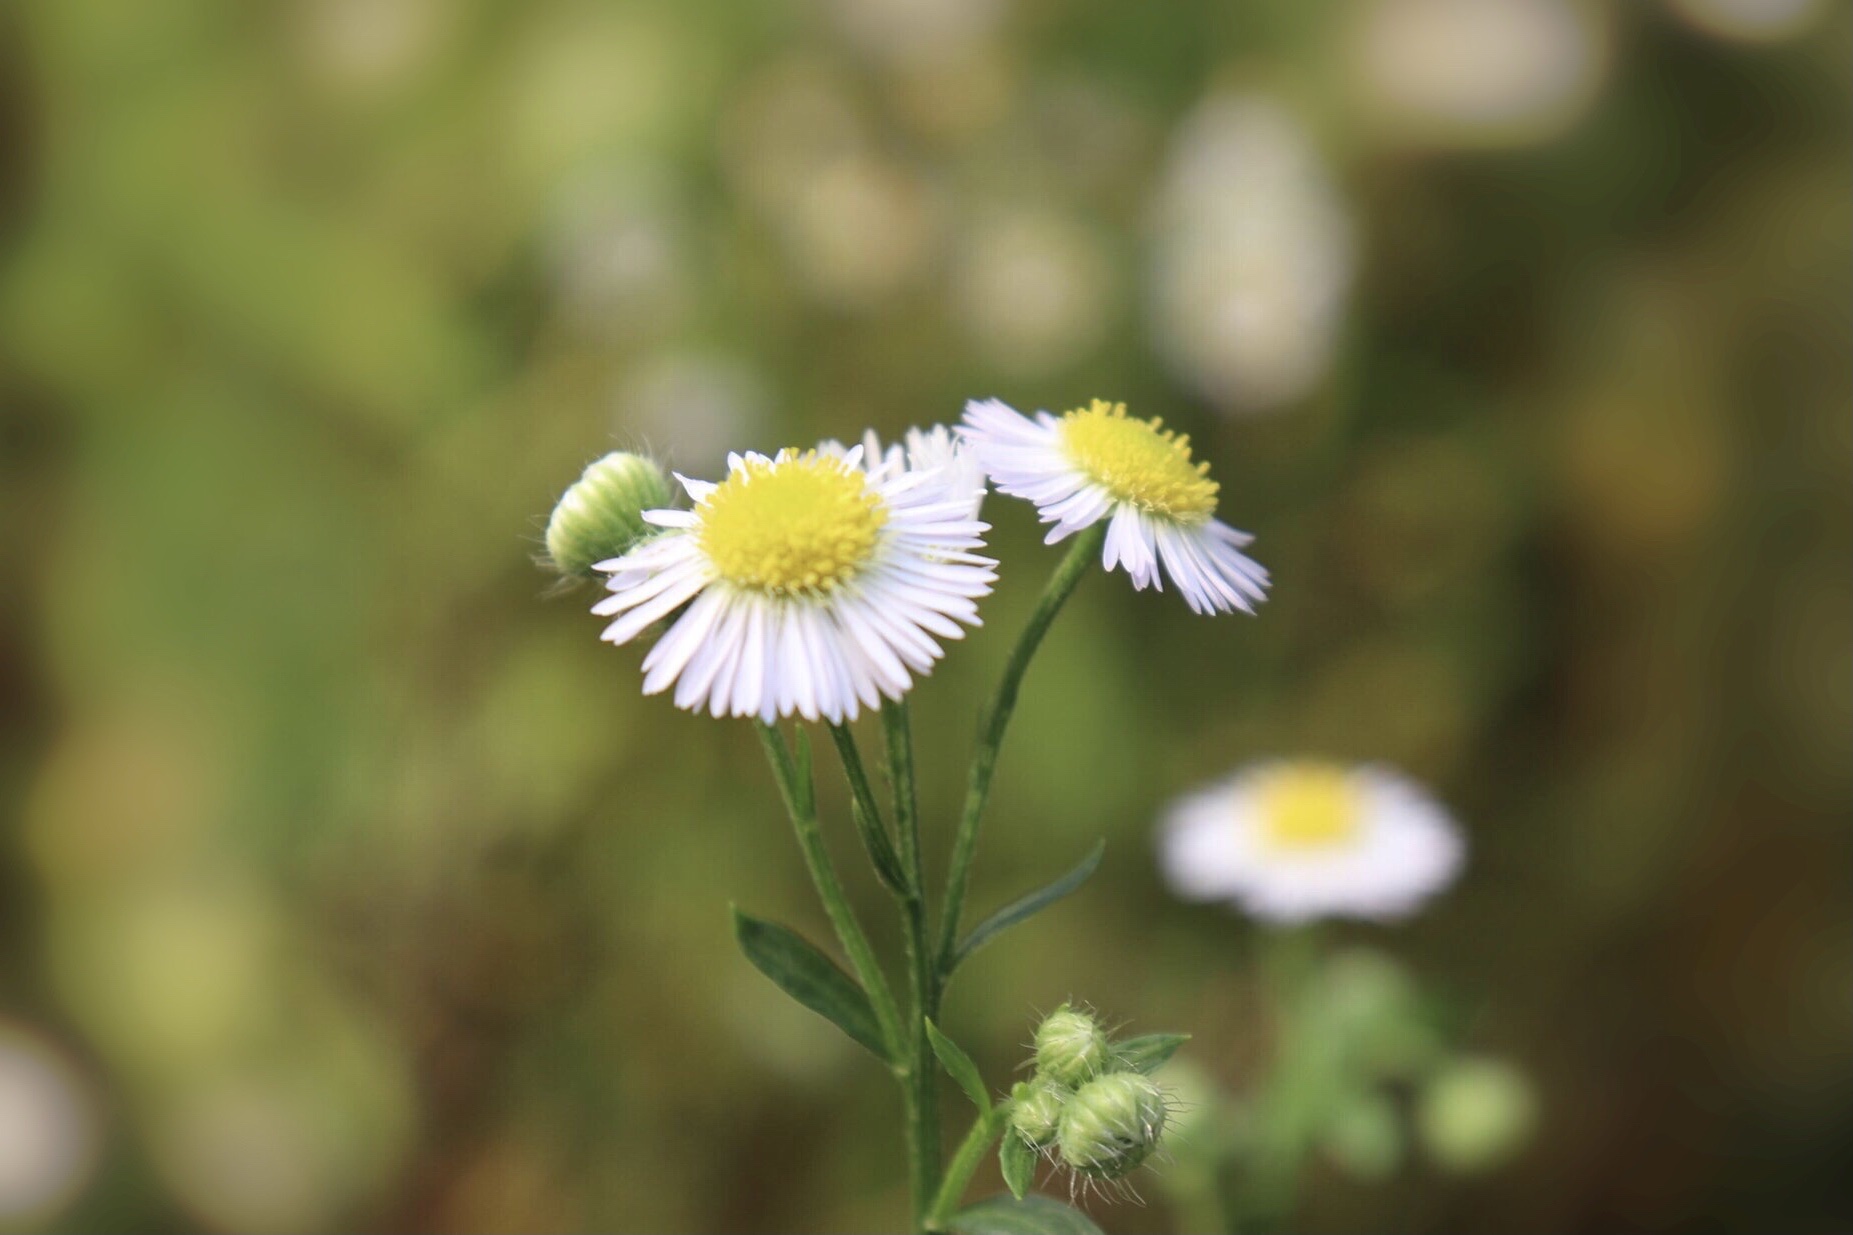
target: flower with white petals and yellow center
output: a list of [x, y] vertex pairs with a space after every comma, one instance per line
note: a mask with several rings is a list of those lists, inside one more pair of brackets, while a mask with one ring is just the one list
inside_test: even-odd
[[994, 399], [967, 403], [961, 434], [999, 491], [1033, 502], [1044, 522], [1053, 524], [1045, 542], [1054, 543], [1105, 519], [1109, 521], [1103, 545], [1103, 566], [1124, 568], [1137, 588], [1163, 587], [1160, 567], [1195, 612], [1252, 611], [1265, 596], [1268, 572], [1240, 551], [1252, 538], [1215, 518], [1220, 487], [1208, 476], [1208, 464], [1193, 460], [1188, 438], [1164, 428], [1161, 421], [1129, 417], [1123, 405], [1098, 401], [1059, 417], [1041, 411], [1030, 419]]
[[1326, 917], [1389, 919], [1403, 916], [1452, 881], [1462, 862], [1464, 844], [1455, 823], [1423, 789], [1399, 774], [1378, 766], [1357, 767], [1318, 761], [1286, 761], [1257, 765], [1180, 799], [1168, 814], [1160, 834], [1161, 864], [1172, 889], [1187, 900], [1229, 901], [1259, 919], [1287, 923]]
[[942, 653], [939, 640], [962, 637], [961, 625], [979, 625], [975, 601], [991, 591], [995, 562], [978, 554], [987, 525], [976, 520], [976, 503], [950, 458], [926, 467], [897, 455], [864, 461], [864, 451], [827, 445], [823, 450], [729, 457], [729, 475], [718, 485], [678, 477], [694, 502], [692, 510], [650, 510], [643, 518], [664, 531], [622, 557], [601, 564], [611, 592], [593, 611], [614, 618], [602, 638], [621, 645], [685, 607], [643, 660], [645, 694], [675, 688], [675, 703], [682, 708], [767, 720], [793, 714], [840, 723], [887, 698], [899, 699]]

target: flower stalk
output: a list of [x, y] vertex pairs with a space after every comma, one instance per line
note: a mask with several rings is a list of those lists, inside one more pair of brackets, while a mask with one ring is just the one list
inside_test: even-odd
[[1048, 629], [1100, 553], [1107, 525], [1098, 523], [1079, 534], [1063, 560], [1057, 566], [1010, 655], [997, 687], [980, 720], [969, 771], [967, 792], [954, 843], [942, 908], [935, 985], [929, 1015], [937, 1015], [939, 999], [957, 955], [959, 923], [977, 844], [979, 829], [1004, 735], [1014, 710], [1023, 678]]

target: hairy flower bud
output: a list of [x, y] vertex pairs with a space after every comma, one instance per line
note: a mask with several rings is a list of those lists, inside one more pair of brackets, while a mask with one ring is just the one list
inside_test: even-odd
[[1107, 1036], [1093, 1016], [1066, 1004], [1048, 1015], [1037, 1029], [1034, 1041], [1036, 1066], [1039, 1074], [1067, 1087], [1079, 1086], [1097, 1076], [1110, 1065], [1111, 1047]]
[[1417, 1123], [1430, 1154], [1446, 1169], [1463, 1173], [1489, 1168], [1518, 1150], [1530, 1136], [1537, 1117], [1537, 1100], [1525, 1074], [1503, 1061], [1486, 1058], [1465, 1058], [1452, 1063], [1430, 1082], [1417, 1109]]
[[1162, 1090], [1146, 1076], [1137, 1072], [1121, 1072], [1099, 1077], [1080, 1087], [1062, 1109], [1057, 1140], [1061, 1162], [1082, 1175], [1101, 1180], [1117, 1180], [1141, 1164], [1159, 1144], [1169, 1114]]
[[1022, 1139], [1034, 1148], [1044, 1149], [1056, 1139], [1062, 1110], [1072, 1091], [1047, 1077], [1040, 1077], [1032, 1082], [1021, 1082], [1014, 1089], [1010, 1125]]
[[588, 466], [579, 480], [564, 492], [550, 518], [545, 537], [550, 564], [562, 575], [575, 578], [590, 578], [594, 564], [623, 555], [652, 530], [642, 517], [644, 511], [669, 507], [671, 500], [669, 481], [659, 466], [646, 457], [625, 452], [611, 452]]

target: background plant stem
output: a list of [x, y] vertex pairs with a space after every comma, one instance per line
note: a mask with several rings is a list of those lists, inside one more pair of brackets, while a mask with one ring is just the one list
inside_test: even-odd
[[927, 1015], [936, 1017], [945, 977], [957, 950], [959, 921], [975, 854], [979, 827], [1004, 734], [1014, 709], [1021, 683], [1030, 662], [1052, 622], [1100, 552], [1107, 525], [1103, 521], [1081, 532], [1053, 573], [1009, 657], [996, 691], [980, 718], [968, 780], [968, 788], [949, 866], [932, 990]]

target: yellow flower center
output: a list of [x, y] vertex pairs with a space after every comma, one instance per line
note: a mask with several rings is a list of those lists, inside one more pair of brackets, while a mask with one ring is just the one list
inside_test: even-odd
[[1355, 780], [1345, 767], [1315, 762], [1298, 762], [1276, 769], [1268, 774], [1258, 789], [1262, 835], [1271, 848], [1292, 850], [1342, 846], [1355, 840], [1362, 826], [1363, 810]]
[[734, 586], [782, 596], [829, 592], [861, 570], [871, 557], [888, 515], [880, 495], [870, 488], [863, 473], [838, 459], [807, 451], [784, 450], [771, 462], [750, 461], [732, 473], [697, 507], [699, 544], [721, 578]]
[[1127, 417], [1125, 406], [1094, 400], [1088, 408], [1067, 412], [1060, 421], [1061, 444], [1072, 461], [1115, 498], [1148, 512], [1184, 522], [1199, 522], [1211, 516], [1216, 508], [1219, 485], [1208, 478], [1209, 464], [1193, 462], [1188, 437], [1163, 429], [1161, 419], [1144, 420]]

